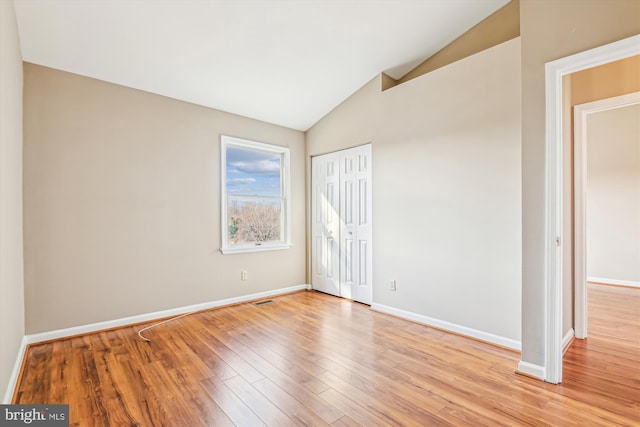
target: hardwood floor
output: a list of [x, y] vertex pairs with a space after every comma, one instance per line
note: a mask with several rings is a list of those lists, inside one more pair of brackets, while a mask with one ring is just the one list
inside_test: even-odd
[[604, 407], [621, 414], [625, 414], [636, 421], [636, 425], [640, 425], [640, 289], [610, 286], [598, 284], [588, 284], [587, 292], [588, 298], [588, 338], [584, 340], [575, 340], [565, 355], [563, 362], [563, 382], [559, 392], [569, 397], [588, 392]]
[[[640, 391], [638, 369], [638, 291], [611, 302], [622, 315], [630, 317], [636, 326], [611, 327], [607, 315], [590, 323], [592, 335], [588, 340], [589, 351], [580, 353], [577, 342], [566, 356], [565, 382], [558, 387], [513, 373], [520, 358], [518, 353], [378, 313], [360, 304], [314, 292], [301, 292], [273, 298], [273, 303], [256, 306], [250, 303], [193, 314], [145, 332], [152, 342], [144, 342], [137, 335], [138, 326], [30, 346], [14, 403], [70, 403], [71, 426], [193, 426], [284, 426], [471, 425], [475, 426], [554, 425], [587, 426], [638, 425]], [[603, 337], [615, 332], [630, 339], [612, 355], [600, 349], [596, 332], [602, 323]]]

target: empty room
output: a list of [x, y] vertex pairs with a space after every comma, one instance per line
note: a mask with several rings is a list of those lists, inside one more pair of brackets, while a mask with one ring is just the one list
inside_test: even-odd
[[640, 0], [0, 0], [0, 425], [137, 426], [464, 426], [530, 425], [629, 426], [640, 421]]

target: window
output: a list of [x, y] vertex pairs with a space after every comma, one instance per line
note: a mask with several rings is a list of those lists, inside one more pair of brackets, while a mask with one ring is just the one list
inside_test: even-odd
[[223, 254], [283, 249], [290, 247], [289, 214], [289, 148], [225, 136], [221, 136], [222, 185], [222, 249]]

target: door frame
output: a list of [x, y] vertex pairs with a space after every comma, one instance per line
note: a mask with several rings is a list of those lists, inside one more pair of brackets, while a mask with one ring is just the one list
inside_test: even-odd
[[587, 175], [587, 165], [588, 155], [587, 146], [588, 132], [587, 125], [588, 119], [591, 114], [633, 105], [640, 104], [640, 92], [628, 94], [595, 101], [574, 106], [574, 229], [574, 305], [575, 313], [574, 324], [575, 336], [579, 339], [585, 339], [588, 333], [587, 278], [586, 268], [587, 264], [586, 240], [587, 236], [586, 225], [587, 221], [586, 214], [586, 194], [588, 186]]
[[562, 278], [563, 268], [571, 268], [571, 266], [563, 266], [562, 258], [563, 226], [562, 216], [563, 184], [563, 159], [562, 152], [563, 116], [562, 77], [568, 74], [640, 54], [640, 34], [613, 43], [549, 62], [545, 65], [546, 99], [546, 172], [545, 265], [545, 350], [544, 381], [555, 384], [562, 382], [562, 354], [563, 346], [562, 323], [563, 314], [562, 305], [562, 295], [563, 285]]

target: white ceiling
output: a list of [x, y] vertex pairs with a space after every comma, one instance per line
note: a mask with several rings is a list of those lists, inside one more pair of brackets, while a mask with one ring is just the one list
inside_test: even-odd
[[306, 130], [381, 71], [398, 78], [505, 4], [505, 0], [15, 0], [23, 57], [25, 61], [99, 79], [300, 130]]

